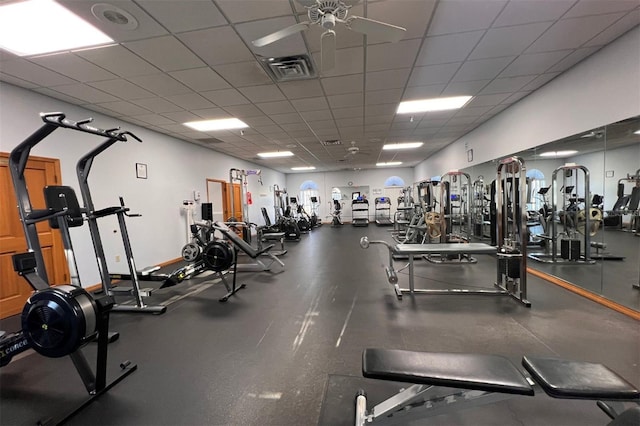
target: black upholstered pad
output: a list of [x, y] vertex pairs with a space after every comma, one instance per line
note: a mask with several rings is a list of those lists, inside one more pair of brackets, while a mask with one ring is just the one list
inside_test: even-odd
[[640, 399], [640, 393], [635, 387], [609, 368], [601, 364], [550, 358], [542, 358], [525, 356], [522, 361], [523, 365], [533, 378], [544, 390], [549, 395], [556, 398], [594, 399], [614, 400], [619, 399]]
[[513, 363], [504, 357], [496, 355], [420, 352], [384, 349], [365, 349], [363, 353], [363, 373], [364, 377], [413, 383], [494, 392], [529, 395], [533, 395], [534, 391], [523, 375]]
[[617, 417], [613, 420], [606, 425], [608, 426], [636, 426], [640, 425], [640, 406], [636, 406], [628, 409], [623, 412]]

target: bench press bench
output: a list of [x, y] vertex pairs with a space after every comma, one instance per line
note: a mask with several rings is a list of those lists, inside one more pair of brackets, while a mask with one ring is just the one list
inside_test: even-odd
[[[397, 298], [401, 301], [403, 293], [416, 294], [436, 294], [440, 295], [449, 294], [486, 295], [511, 296], [528, 307], [531, 305], [523, 291], [518, 293], [501, 286], [496, 282], [493, 289], [415, 289], [414, 262], [416, 256], [420, 256], [438, 254], [442, 255], [451, 254], [497, 254], [496, 247], [481, 243], [451, 243], [429, 244], [400, 244], [392, 245], [384, 241], [370, 241], [367, 236], [360, 238], [360, 246], [366, 249], [371, 244], [381, 244], [386, 246], [389, 252], [389, 266], [384, 267], [389, 283], [393, 285]], [[408, 256], [409, 284], [409, 289], [399, 287], [397, 272], [393, 267], [394, 256]], [[507, 258], [510, 254], [501, 254], [499, 256]]]
[[356, 397], [355, 426], [369, 424], [406, 424], [410, 421], [453, 412], [458, 410], [487, 404], [510, 398], [516, 395], [534, 396], [536, 383], [552, 398], [598, 400], [598, 406], [615, 421], [610, 424], [623, 425], [626, 418], [637, 419], [637, 406], [618, 418], [619, 413], [624, 411], [623, 401], [640, 403], [640, 391], [616, 373], [602, 364], [529, 356], [523, 357], [522, 364], [530, 376], [526, 376], [508, 359], [500, 355], [422, 352], [373, 348], [364, 350], [362, 357], [362, 372], [364, 377], [413, 384], [367, 411], [366, 393], [359, 391]]

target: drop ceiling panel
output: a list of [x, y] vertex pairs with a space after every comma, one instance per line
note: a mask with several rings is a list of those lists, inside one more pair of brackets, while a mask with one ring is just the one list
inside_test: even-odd
[[252, 104], [246, 105], [239, 105], [226, 107], [224, 108], [227, 112], [233, 116], [238, 118], [249, 117], [261, 117], [265, 114], [262, 111]]
[[196, 109], [211, 108], [216, 106], [203, 97], [198, 94], [194, 93], [187, 93], [189, 94], [184, 94], [168, 96], [167, 95], [166, 99], [175, 104], [183, 108], [188, 110], [192, 109]]
[[254, 61], [245, 62], [214, 66], [214, 70], [228, 82], [237, 88], [241, 87], [265, 84], [270, 84], [272, 81], [259, 64]]
[[506, 93], [519, 91], [524, 86], [534, 80], [536, 77], [534, 74], [529, 76], [510, 77], [502, 78], [498, 78], [494, 80], [481, 91], [481, 94], [489, 94]]
[[622, 16], [622, 14], [610, 14], [608, 15], [590, 16], [586, 17], [561, 20], [556, 23], [534, 43], [527, 49], [527, 53], [531, 53], [578, 48], [598, 34], [607, 27], [612, 24]]
[[271, 0], [267, 1], [261, 0], [244, 0], [240, 1], [234, 0], [216, 0], [216, 4], [220, 9], [228, 18], [233, 23], [249, 21], [293, 14], [295, 11], [291, 8], [289, 0]]
[[332, 111], [335, 117], [339, 117], [346, 118], [364, 116], [364, 107], [348, 107], [346, 108], [333, 108]]
[[314, 111], [321, 110], [328, 110], [329, 106], [325, 97], [316, 97], [314, 98], [306, 98], [302, 99], [292, 100], [291, 103], [298, 112]]
[[447, 85], [441, 84], [436, 85], [419, 86], [411, 87], [407, 87], [403, 95], [402, 101], [430, 98], [440, 96], [440, 95]]
[[553, 21], [560, 19], [565, 12], [573, 5], [575, 4], [575, 0], [556, 0], [550, 1], [528, 0], [522, 0], [518, 1], [510, 1], [503, 10], [493, 24], [494, 27], [519, 25], [536, 22]]
[[252, 86], [239, 89], [242, 94], [253, 103], [261, 102], [280, 101], [285, 100], [285, 97], [280, 90], [277, 85], [273, 84], [266, 85]]
[[584, 47], [591, 46], [602, 46], [608, 44], [640, 23], [640, 9], [636, 9], [628, 13], [585, 44]]
[[365, 108], [365, 116], [382, 116], [386, 115], [390, 116], [394, 116], [396, 111], [398, 107], [398, 103], [391, 103], [393, 104], [386, 103], [388, 104], [368, 105]]
[[405, 68], [403, 69], [398, 69], [373, 72], [368, 72], [366, 75], [366, 91], [388, 89], [404, 88], [406, 85], [412, 68]]
[[551, 22], [542, 22], [515, 26], [511, 27], [495, 28], [489, 29], [470, 55], [468, 59], [477, 59], [494, 58], [513, 55], [519, 55], [543, 34], [552, 24]]
[[0, 72], [0, 81], [1, 81], [21, 87], [28, 89], [33, 89], [39, 87], [38, 85], [7, 74]]
[[581, 0], [571, 8], [564, 18], [577, 17], [591, 15], [599, 15], [617, 12], [628, 11], [639, 6], [637, 0], [609, 0], [605, 1], [587, 0]]
[[191, 89], [176, 80], [170, 76], [165, 74], [153, 74], [155, 75], [131, 77], [127, 80], [159, 96], [167, 96], [191, 93]]
[[169, 124], [174, 124], [175, 122], [168, 118], [158, 114], [146, 114], [144, 115], [139, 115], [135, 116], [135, 120], [154, 125]]
[[74, 84], [70, 85], [57, 86], [55, 89], [59, 90], [60, 92], [81, 100], [87, 103], [96, 103], [118, 101], [117, 97], [105, 92], [84, 84]]
[[148, 91], [124, 79], [115, 79], [117, 80], [112, 80], [89, 83], [90, 86], [113, 95], [119, 98], [127, 100], [140, 99], [154, 97], [154, 93]]
[[169, 74], [173, 77], [197, 92], [209, 91], [230, 88], [231, 86], [214, 71], [208, 67], [204, 67], [202, 68], [197, 68], [170, 72]]
[[298, 99], [302, 98], [323, 96], [323, 92], [319, 80], [307, 80], [286, 82], [278, 83], [278, 85], [285, 95], [290, 99]]
[[218, 106], [224, 107], [238, 105], [248, 104], [251, 102], [245, 98], [238, 90], [234, 89], [226, 89], [224, 90], [220, 90], [201, 92], [201, 95], [208, 99]]
[[160, 70], [122, 46], [118, 45], [80, 51], [75, 53], [77, 55], [121, 77], [128, 77], [140, 75], [147, 75], [161, 72]]
[[187, 122], [201, 120], [202, 118], [197, 115], [187, 111], [180, 111], [176, 112], [172, 112], [164, 113], [162, 115], [176, 123], [180, 123], [181, 124]]
[[184, 46], [179, 40], [172, 36], [165, 36], [139, 41], [124, 43], [124, 46], [143, 58], [150, 63], [164, 71], [173, 71], [185, 69], [202, 67], [206, 64], [201, 60], [191, 51]]
[[284, 114], [271, 114], [270, 117], [272, 120], [278, 124], [285, 124], [301, 122], [303, 121], [299, 114], [297, 113], [288, 113]]
[[402, 97], [403, 91], [402, 89], [386, 89], [388, 90], [370, 91], [365, 92], [365, 105], [377, 105], [386, 102], [399, 103]]
[[514, 56], [509, 56], [507, 57], [467, 61], [462, 65], [454, 77], [452, 81], [459, 82], [479, 80], [488, 79], [492, 79], [498, 76], [502, 70], [508, 66], [515, 58]]
[[421, 67], [414, 67], [412, 72], [408, 84], [409, 87], [418, 86], [428, 86], [448, 83], [460, 67], [460, 63], [452, 63], [448, 64], [433, 65]]
[[567, 56], [548, 70], [548, 71], [552, 72], [559, 71], [564, 71], [570, 68], [592, 54], [599, 50], [599, 47], [591, 47], [587, 48], [583, 48], [572, 51], [572, 53]]
[[485, 31], [473, 31], [462, 33], [427, 37], [420, 50], [416, 64], [416, 66], [422, 66], [464, 61], [477, 44], [481, 37], [484, 35]]
[[327, 110], [320, 110], [306, 111], [300, 112], [300, 116], [306, 121], [310, 123], [327, 120], [332, 120], [333, 118], [330, 110], [326, 109]]
[[230, 26], [219, 27], [195, 31], [176, 35], [179, 39], [209, 65], [212, 66], [235, 62], [240, 62], [253, 60], [253, 56], [242, 40]]
[[140, 115], [149, 114], [150, 111], [128, 102], [122, 101], [118, 101], [114, 102], [102, 103], [98, 105], [114, 112], [118, 116], [126, 116], [128, 115], [133, 116]]
[[137, 105], [155, 113], [159, 113], [174, 112], [182, 110], [182, 108], [164, 99], [159, 97], [153, 98], [133, 100], [131, 102]]
[[368, 72], [411, 67], [415, 61], [417, 53], [421, 43], [421, 39], [414, 39], [410, 40], [404, 40], [397, 43], [387, 43], [367, 46], [367, 70]]
[[[530, 91], [521, 91], [523, 92], [518, 92], [514, 93], [502, 102], [502, 104], [511, 104], [516, 102], [531, 93]], [[534, 82], [536, 81], [535, 79]]]
[[528, 91], [532, 91], [537, 89], [559, 75], [559, 72], [555, 72], [549, 73], [542, 74], [538, 76], [530, 82], [518, 90]]
[[472, 2], [463, 0], [450, 0], [439, 2], [434, 15], [433, 21], [428, 31], [428, 35], [448, 34], [489, 28], [507, 2], [494, 0], [477, 0]]
[[86, 82], [115, 79], [117, 76], [71, 53], [60, 53], [60, 54], [31, 58], [33, 62], [51, 70], [62, 74], [81, 82]]
[[363, 74], [353, 74], [353, 75], [325, 78], [320, 79], [325, 95], [334, 95], [361, 92], [364, 90], [364, 78]]
[[[469, 102], [467, 106], [471, 108], [477, 107], [490, 106], [494, 106], [499, 104], [509, 97], [512, 94], [508, 93], [503, 93], [499, 94], [485, 95], [480, 95], [475, 97]], [[484, 111], [481, 115], [488, 111]]]
[[[394, 1], [369, 2], [367, 8], [367, 17], [376, 20], [403, 27], [407, 30], [403, 39], [418, 38], [422, 38], [426, 32], [426, 28], [434, 11], [436, 2], [435, 0], [423, 0], [421, 1], [406, 1], [402, 2]], [[371, 43], [380, 42], [374, 37], [369, 37], [367, 42]]]
[[81, 104], [86, 103], [79, 99], [73, 97], [56, 91], [52, 89], [46, 88], [35, 88], [34, 90], [37, 92], [53, 98], [59, 99], [72, 104]]
[[35, 84], [39, 86], [49, 87], [77, 83], [74, 79], [69, 78], [60, 74], [23, 59], [17, 59], [15, 60], [11, 60], [1, 63], [0, 70], [4, 73]]
[[257, 103], [256, 106], [261, 109], [264, 113], [268, 115], [273, 114], [278, 114], [291, 113], [295, 112], [295, 110], [289, 101], [277, 101], [275, 102], [271, 102]]
[[515, 59], [500, 75], [500, 77], [509, 77], [525, 75], [541, 74], [557, 63], [571, 52], [570, 50], [564, 50], [562, 51], [549, 52], [543, 53], [522, 55]]
[[219, 10], [212, 2], [199, 0], [162, 1], [152, 0], [137, 0], [137, 2], [144, 10], [161, 24], [172, 32], [176, 33], [211, 27], [219, 26], [227, 24], [226, 20], [222, 15]]
[[352, 94], [343, 94], [327, 96], [328, 101], [331, 108], [350, 107], [359, 106], [363, 104], [363, 100], [364, 96], [363, 93], [354, 93]]
[[471, 96], [475, 95], [481, 91], [491, 80], [474, 80], [476, 81], [458, 82], [453, 82], [447, 85], [446, 88], [441, 92], [442, 96]]

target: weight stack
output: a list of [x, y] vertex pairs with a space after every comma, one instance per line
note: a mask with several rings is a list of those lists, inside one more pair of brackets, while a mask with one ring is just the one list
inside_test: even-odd
[[561, 242], [561, 258], [568, 260], [579, 260], [580, 256], [581, 248], [581, 241], [576, 239], [562, 239]]

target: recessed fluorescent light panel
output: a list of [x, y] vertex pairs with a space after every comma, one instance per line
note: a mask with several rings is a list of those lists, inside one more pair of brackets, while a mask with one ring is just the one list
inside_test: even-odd
[[285, 157], [289, 157], [295, 155], [290, 151], [279, 151], [275, 152], [270, 152], [258, 153], [257, 155], [262, 158], [274, 158]]
[[313, 166], [306, 166], [302, 167], [292, 167], [291, 170], [298, 171], [302, 171], [313, 170], [317, 169]]
[[400, 143], [386, 144], [383, 146], [383, 150], [392, 150], [409, 149], [421, 147], [423, 144], [423, 142], [409, 142], [405, 143]]
[[461, 108], [468, 103], [472, 96], [458, 96], [456, 97], [436, 98], [401, 102], [397, 110], [397, 114], [401, 114], [423, 112], [430, 112], [448, 110], [457, 109]]
[[636, 131], [635, 130], [634, 134], [639, 135], [640, 135], [640, 129]]
[[400, 165], [403, 163], [398, 161], [396, 162], [386, 162], [376, 163], [376, 166], [380, 167], [387, 166], [395, 166]]
[[572, 155], [578, 153], [578, 151], [574, 150], [567, 150], [563, 151], [553, 151], [545, 152], [538, 155], [541, 157], [564, 157]]
[[239, 129], [249, 127], [247, 124], [236, 118], [231, 118], [229, 119], [224, 119], [208, 120], [198, 121], [183, 123], [184, 125], [199, 131], [213, 131], [218, 130]]
[[19, 56], [35, 55], [69, 50], [91, 46], [95, 46], [114, 42], [111, 38], [87, 22], [52, 0], [28, 0], [30, 1], [14, 2], [0, 6], [0, 47]]

